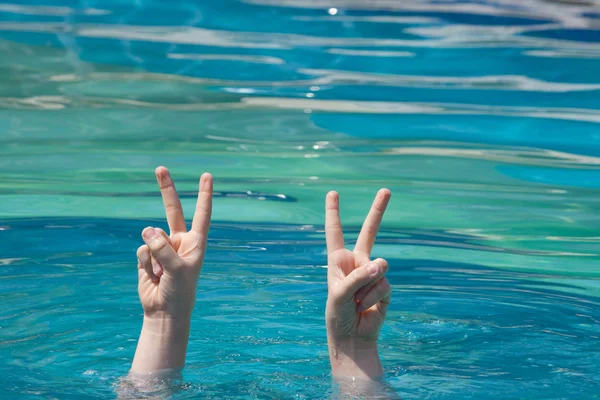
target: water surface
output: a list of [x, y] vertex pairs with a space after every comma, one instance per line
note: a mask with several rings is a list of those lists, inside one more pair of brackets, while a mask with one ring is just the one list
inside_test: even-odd
[[[388, 186], [394, 193], [373, 255], [388, 258], [394, 295], [380, 344], [387, 384], [405, 399], [590, 399], [600, 397], [600, 78], [600, 8], [586, 2], [514, 1], [466, 2], [311, 0], [182, 1], [16, 1], [0, 3], [0, 272], [0, 386], [5, 398], [111, 398], [130, 365], [142, 319], [136, 291], [135, 252], [145, 225], [166, 227], [153, 173], [158, 164], [170, 167], [189, 215], [193, 207], [199, 174], [208, 170], [215, 176], [214, 221], [192, 326], [188, 362], [173, 396], [183, 398], [322, 398], [332, 394], [323, 318], [326, 295], [323, 201], [327, 190], [340, 191], [343, 223], [351, 246], [377, 189]], [[168, 394], [157, 384], [158, 396]]]

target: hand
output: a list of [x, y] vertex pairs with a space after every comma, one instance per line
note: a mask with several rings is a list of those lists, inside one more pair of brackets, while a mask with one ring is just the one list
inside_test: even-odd
[[138, 292], [144, 311], [144, 324], [132, 368], [133, 372], [149, 372], [183, 366], [188, 341], [190, 320], [196, 297], [197, 282], [203, 263], [211, 217], [213, 184], [211, 174], [205, 173], [201, 178], [197, 204], [191, 230], [187, 231], [182, 206], [167, 168], [160, 167], [155, 170], [162, 196], [170, 232], [170, 237], [159, 228], [148, 227], [143, 230], [142, 237], [146, 244], [140, 247], [137, 252], [138, 262]]
[[166, 235], [162, 229], [149, 227], [141, 233], [146, 244], [140, 247], [137, 252], [138, 259], [139, 295], [146, 316], [151, 317], [162, 314], [174, 317], [190, 317], [195, 302], [197, 282], [203, 262], [206, 246], [212, 206], [212, 178], [210, 174], [203, 174], [200, 180], [200, 187], [196, 209], [191, 230], [187, 231], [181, 203], [168, 170], [162, 166], [155, 170], [162, 196], [170, 232], [170, 237]]
[[380, 330], [383, 324], [391, 297], [391, 287], [385, 275], [388, 269], [388, 263], [382, 259], [371, 261], [370, 254], [384, 213], [391, 196], [390, 190], [381, 189], [375, 199], [364, 223], [353, 251], [345, 250], [339, 211], [339, 195], [335, 192], [330, 192], [326, 199], [326, 236], [328, 255], [328, 297], [326, 309], [326, 320], [331, 363], [334, 374], [339, 376], [348, 375], [370, 378], [380, 375], [382, 371], [376, 345]]

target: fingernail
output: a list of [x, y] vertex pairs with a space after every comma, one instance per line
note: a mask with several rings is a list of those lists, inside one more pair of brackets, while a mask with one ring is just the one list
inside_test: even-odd
[[159, 235], [157, 231], [153, 228], [149, 227], [143, 231], [142, 236], [146, 239], [151, 239], [156, 237]]
[[371, 277], [377, 275], [378, 271], [378, 266], [375, 262], [371, 262], [367, 267], [367, 271]]

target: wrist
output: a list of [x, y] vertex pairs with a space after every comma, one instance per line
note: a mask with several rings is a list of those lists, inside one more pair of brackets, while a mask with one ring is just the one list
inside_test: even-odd
[[154, 313], [151, 315], [144, 315], [142, 328], [142, 332], [148, 333], [153, 336], [157, 336], [165, 338], [175, 337], [179, 338], [183, 336], [188, 337], [190, 328], [191, 317], [183, 316], [175, 316], [163, 313]]
[[171, 338], [174, 340], [178, 340], [185, 338], [186, 342], [190, 332], [190, 328], [191, 318], [180, 316], [175, 317], [167, 315], [159, 315], [153, 314], [152, 316], [144, 315], [144, 321], [142, 325], [142, 333], [145, 333], [154, 337], [159, 337], [166, 341]]
[[144, 316], [142, 328], [131, 371], [135, 373], [152, 374], [180, 369], [184, 366], [190, 330], [190, 318], [176, 318], [166, 315], [158, 315], [155, 313], [150, 316]]
[[366, 339], [354, 337], [336, 337], [332, 335], [328, 335], [328, 341], [329, 353], [332, 370], [332, 374], [337, 378], [347, 378], [349, 377], [367, 379], [375, 379], [383, 374], [383, 370], [381, 364], [377, 347], [377, 339]]
[[332, 335], [328, 335], [328, 343], [330, 351], [330, 355], [334, 352], [333, 356], [337, 358], [341, 356], [345, 357], [349, 359], [356, 360], [367, 357], [371, 357], [375, 356], [379, 359], [377, 347], [377, 339], [366, 339], [348, 336], [344, 337], [336, 337]]

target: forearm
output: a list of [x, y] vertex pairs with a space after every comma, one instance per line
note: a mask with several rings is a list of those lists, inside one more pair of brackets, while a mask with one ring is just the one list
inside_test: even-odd
[[190, 318], [175, 319], [171, 317], [164, 317], [150, 318], [145, 316], [141, 332], [131, 370], [132, 373], [140, 374], [155, 373], [179, 369], [184, 367], [190, 329]]
[[350, 378], [356, 378], [366, 380], [373, 380], [383, 375], [383, 371], [377, 348], [377, 340], [365, 340], [349, 338], [340, 339], [328, 335], [328, 340], [329, 354], [332, 371], [332, 375], [337, 379]]

